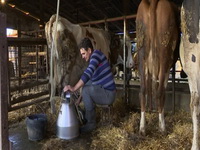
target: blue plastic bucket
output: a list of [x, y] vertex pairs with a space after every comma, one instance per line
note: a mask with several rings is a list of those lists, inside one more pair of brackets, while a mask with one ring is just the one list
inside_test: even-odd
[[47, 115], [43, 114], [35, 114], [33, 115], [27, 116], [26, 121], [27, 131], [29, 140], [34, 141], [42, 140], [45, 136], [47, 121]]

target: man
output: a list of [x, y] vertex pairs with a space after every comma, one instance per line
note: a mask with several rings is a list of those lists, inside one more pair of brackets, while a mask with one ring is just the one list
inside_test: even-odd
[[93, 47], [91, 42], [89, 38], [84, 38], [81, 42], [79, 46], [80, 52], [82, 56], [82, 58], [89, 62], [88, 66], [82, 75], [80, 79], [74, 87], [67, 85], [64, 88], [64, 92], [69, 91], [73, 92], [83, 87], [82, 90], [82, 99], [84, 104], [85, 110], [85, 117], [87, 121], [86, 125], [81, 128], [81, 132], [89, 132], [95, 129], [96, 127], [96, 121], [95, 104], [104, 105], [109, 105], [113, 103], [115, 99], [116, 92], [116, 88], [113, 76], [110, 65], [105, 55], [99, 50], [93, 50]]

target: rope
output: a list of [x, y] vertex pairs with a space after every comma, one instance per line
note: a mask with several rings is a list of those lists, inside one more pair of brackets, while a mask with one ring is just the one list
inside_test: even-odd
[[53, 81], [53, 68], [54, 64], [53, 66], [54, 62], [53, 59], [54, 57], [52, 56], [55, 56], [55, 52], [56, 52], [56, 56], [58, 60], [58, 54], [57, 50], [55, 46], [55, 38], [57, 35], [57, 25], [58, 21], [59, 11], [60, 0], [57, 0], [57, 10], [56, 17], [55, 30], [53, 38], [54, 37], [53, 39], [51, 51], [51, 54], [50, 67], [51, 65], [50, 70], [50, 80], [52, 85], [51, 86], [51, 94], [50, 98], [51, 106], [51, 113], [55, 114], [55, 105], [53, 99], [53, 95], [54, 97], [55, 92], [53, 92], [55, 85], [55, 83], [51, 81]]
[[[57, 9], [56, 16], [55, 29], [54, 36], [52, 37], [54, 37], [53, 41], [52, 45], [53, 43], [53, 49], [54, 49], [56, 50], [52, 52], [57, 52], [56, 53], [56, 56], [58, 59], [58, 54], [57, 50], [55, 46], [56, 45], [55, 42], [55, 38], [57, 35], [57, 27], [59, 14], [59, 10], [60, 0], [57, 0]], [[54, 53], [54, 54], [55, 54], [55, 53]]]

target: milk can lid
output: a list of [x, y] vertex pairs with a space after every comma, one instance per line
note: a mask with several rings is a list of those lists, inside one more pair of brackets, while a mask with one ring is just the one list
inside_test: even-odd
[[70, 92], [66, 92], [65, 98], [70, 98]]

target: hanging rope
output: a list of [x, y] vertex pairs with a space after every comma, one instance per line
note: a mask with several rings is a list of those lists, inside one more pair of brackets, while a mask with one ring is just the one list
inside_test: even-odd
[[58, 59], [58, 54], [56, 44], [57, 46], [55, 39], [56, 36], [57, 38], [57, 27], [59, 14], [59, 10], [60, 0], [58, 0], [57, 3], [57, 9], [56, 16], [55, 29], [54, 35], [53, 38], [54, 36], [53, 40], [52, 45], [53, 43], [52, 48], [53, 48], [52, 52], [53, 50], [52, 54], [54, 51], [54, 55], [53, 55], [54, 57], [56, 52], [56, 56]]
[[57, 8], [56, 17], [55, 28], [53, 38], [51, 51], [50, 64], [50, 74], [51, 90], [50, 100], [51, 106], [51, 113], [55, 114], [56, 113], [55, 109], [55, 105], [54, 101], [53, 96], [55, 96], [55, 82], [51, 82], [53, 81], [54, 73], [53, 75], [54, 69], [53, 65], [54, 67], [55, 55], [58, 60], [58, 54], [56, 44], [57, 46], [55, 39], [56, 36], [57, 38], [57, 26], [59, 14], [59, 10], [60, 0], [57, 0]]

